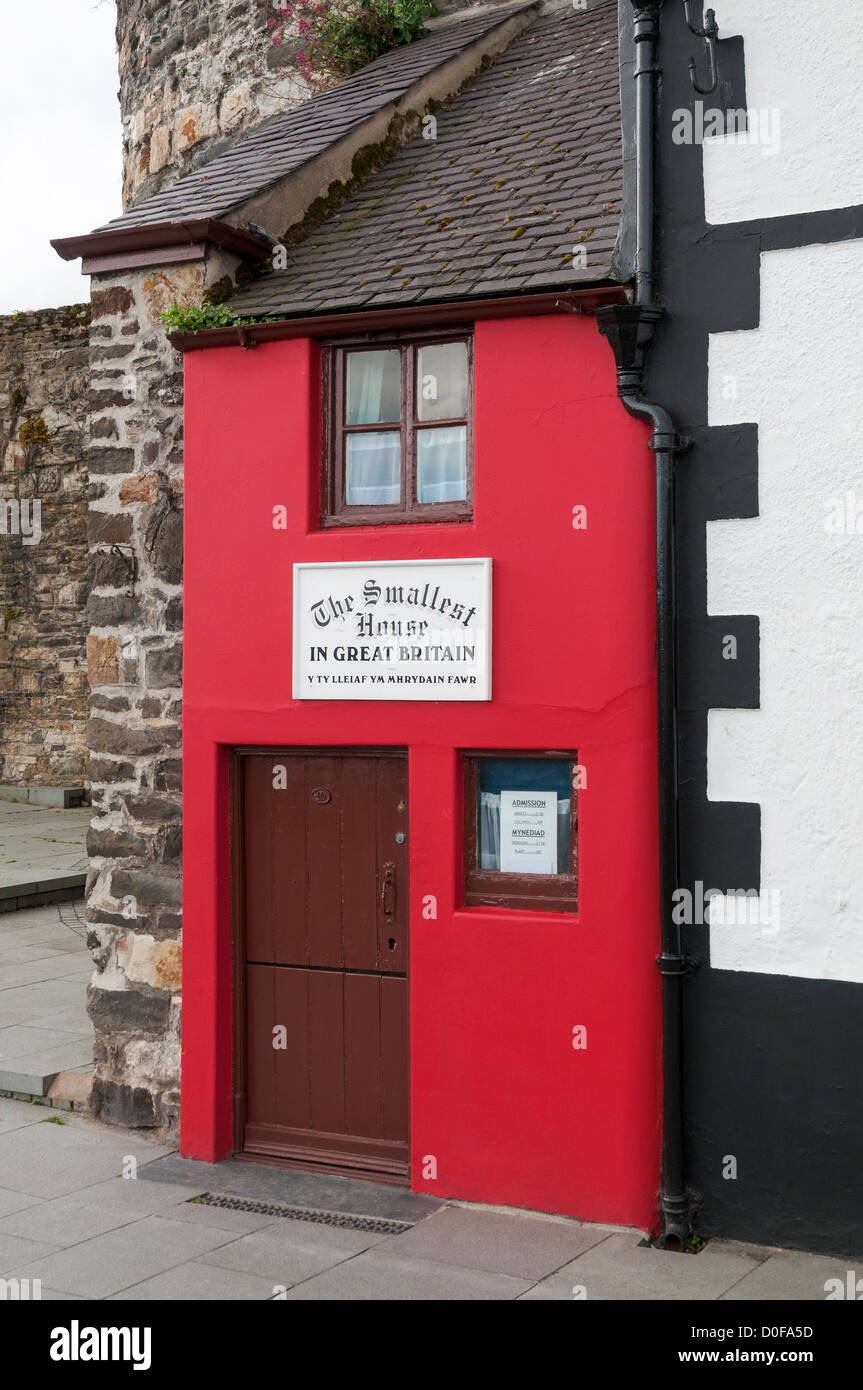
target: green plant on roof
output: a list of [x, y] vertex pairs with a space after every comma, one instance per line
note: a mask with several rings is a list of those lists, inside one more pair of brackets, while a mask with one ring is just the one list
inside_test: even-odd
[[200, 306], [181, 306], [174, 303], [169, 309], [162, 312], [160, 316], [167, 333], [196, 334], [211, 329], [272, 322], [278, 321], [278, 315], [262, 315], [247, 317], [238, 316], [225, 302], [216, 304], [206, 301]]
[[242, 322], [239, 316], [224, 303], [206, 302], [200, 306], [175, 304], [161, 313], [160, 318], [168, 332], [173, 332], [193, 334], [213, 328], [238, 325]]
[[386, 52], [412, 42], [423, 35], [425, 18], [438, 13], [433, 0], [330, 0], [326, 4], [316, 0], [286, 0], [279, 8], [279, 17], [267, 20], [274, 46], [293, 50], [294, 61], [300, 73], [313, 88], [317, 89], [344, 78]]

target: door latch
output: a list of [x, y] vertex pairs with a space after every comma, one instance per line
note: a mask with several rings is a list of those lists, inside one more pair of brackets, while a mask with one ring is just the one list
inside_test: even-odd
[[389, 861], [383, 865], [380, 901], [381, 909], [384, 915], [388, 917], [395, 916], [395, 865]]

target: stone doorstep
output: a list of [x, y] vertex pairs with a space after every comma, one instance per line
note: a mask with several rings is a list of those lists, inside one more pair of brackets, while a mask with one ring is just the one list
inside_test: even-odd
[[0, 800], [4, 800], [37, 805], [67, 808], [85, 805], [87, 793], [85, 787], [71, 787], [67, 788], [0, 785]]
[[21, 881], [10, 884], [0, 884], [0, 914], [56, 903], [83, 899], [87, 873], [58, 874], [52, 878], [33, 876], [33, 869], [22, 871], [32, 877], [23, 877]]

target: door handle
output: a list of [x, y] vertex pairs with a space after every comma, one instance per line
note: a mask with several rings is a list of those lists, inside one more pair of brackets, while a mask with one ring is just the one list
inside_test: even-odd
[[392, 917], [395, 913], [395, 863], [388, 862], [383, 865], [380, 899], [381, 910], [385, 916]]

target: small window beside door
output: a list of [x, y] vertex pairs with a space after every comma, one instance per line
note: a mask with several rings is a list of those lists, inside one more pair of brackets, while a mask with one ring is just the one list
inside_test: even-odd
[[322, 525], [362, 525], [465, 520], [472, 516], [472, 340], [468, 334], [439, 334], [407, 339], [329, 345], [324, 352], [324, 465]]
[[575, 752], [489, 753], [465, 754], [465, 905], [576, 912], [577, 908], [577, 802], [578, 764]]

